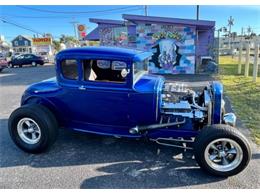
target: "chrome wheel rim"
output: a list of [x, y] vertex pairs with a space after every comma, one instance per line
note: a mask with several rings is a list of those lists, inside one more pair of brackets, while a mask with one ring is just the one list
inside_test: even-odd
[[23, 118], [18, 122], [17, 127], [18, 134], [19, 136], [22, 140], [23, 141], [28, 144], [34, 144], [38, 143], [41, 137], [41, 131], [39, 126], [33, 119], [29, 118]]
[[220, 139], [214, 140], [208, 144], [205, 150], [204, 155], [206, 161], [209, 166], [213, 169], [217, 171], [225, 172], [233, 170], [238, 167], [242, 160], [243, 156], [243, 152], [239, 144], [235, 141], [231, 139], [226, 138], [222, 138]]
[[34, 62], [32, 62], [32, 65], [35, 66], [37, 64]]

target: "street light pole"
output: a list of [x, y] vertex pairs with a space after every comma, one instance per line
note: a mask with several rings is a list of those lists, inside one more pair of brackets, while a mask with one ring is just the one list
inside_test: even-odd
[[79, 23], [73, 19], [73, 21], [69, 22], [73, 25], [74, 31], [74, 35], [76, 39], [77, 41], [78, 39], [77, 30], [77, 26], [75, 26]]
[[144, 5], [145, 16], [149, 16], [148, 15], [147, 5]]
[[218, 39], [217, 37], [218, 40], [217, 45], [217, 56], [216, 60], [217, 64], [219, 64], [219, 60], [220, 46], [220, 31], [222, 31], [222, 28], [221, 28], [217, 30], [218, 36], [217, 34]]
[[197, 5], [196, 15], [196, 19], [199, 20], [199, 5]]

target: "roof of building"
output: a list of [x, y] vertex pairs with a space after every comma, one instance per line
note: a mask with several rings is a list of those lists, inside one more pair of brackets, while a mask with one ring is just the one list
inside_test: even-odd
[[90, 47], [72, 48], [63, 50], [58, 53], [56, 57], [57, 57], [57, 59], [63, 56], [72, 55], [88, 54], [94, 56], [99, 56], [115, 58], [124, 59], [130, 59], [134, 61], [141, 61], [146, 58], [151, 56], [153, 54], [150, 52], [146, 52], [137, 50], [120, 48], [116, 47], [105, 47], [101, 46], [99, 47]]
[[99, 27], [96, 27], [96, 28], [86, 35], [85, 39], [91, 41], [98, 41], [100, 39], [99, 32]]
[[122, 20], [116, 20], [104, 19], [90, 18], [89, 21], [93, 23], [102, 24], [100, 23], [104, 24], [108, 24], [119, 25], [123, 25], [126, 23]]
[[[203, 30], [212, 29], [215, 25], [215, 21], [201, 20], [189, 19], [171, 18], [167, 17], [149, 16], [137, 15], [123, 14], [122, 16], [125, 21], [121, 20], [98, 19], [94, 18], [90, 18], [89, 21], [95, 23], [100, 24], [115, 25], [135, 25], [135, 23], [139, 22], [154, 23], [175, 24], [185, 25], [194, 26], [199, 30]], [[98, 27], [97, 27], [87, 35], [86, 40], [99, 40], [99, 34]]]
[[30, 41], [32, 41], [32, 37], [25, 35], [19, 35], [15, 37], [11, 42], [12, 42], [20, 36], [21, 36], [26, 39]]
[[123, 19], [128, 20], [134, 23], [137, 21], [147, 22], [160, 23], [167, 23], [182, 24], [196, 26], [203, 26], [214, 27], [215, 25], [215, 21], [202, 20], [188, 19], [173, 18], [165, 17], [152, 16], [134, 15], [124, 14], [122, 15]]

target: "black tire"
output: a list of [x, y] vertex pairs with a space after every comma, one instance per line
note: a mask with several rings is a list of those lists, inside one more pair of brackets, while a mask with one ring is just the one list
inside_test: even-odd
[[0, 69], [0, 71], [1, 73], [3, 69]]
[[[228, 125], [220, 124], [216, 124], [218, 125], [214, 125], [206, 127], [201, 131], [197, 137], [196, 137], [194, 146], [195, 154], [195, 158], [200, 167], [207, 172], [213, 175], [218, 176], [226, 177], [235, 175], [239, 173], [246, 168], [250, 160], [252, 155], [251, 152], [250, 145], [244, 135], [241, 133], [235, 128]], [[231, 170], [224, 171], [220, 171], [212, 168], [207, 162], [204, 154], [207, 147], [212, 141], [223, 138], [221, 139], [226, 138], [236, 142], [240, 147], [242, 150], [242, 154], [243, 154], [241, 162], [235, 167]]]
[[33, 61], [31, 64], [32, 66], [37, 67], [37, 62]]
[[[50, 148], [51, 145], [56, 141], [58, 134], [58, 126], [56, 118], [50, 110], [44, 106], [36, 104], [30, 104], [32, 105], [28, 105], [22, 106], [14, 111], [12, 113], [9, 119], [8, 123], [9, 133], [12, 139], [17, 146], [26, 152], [31, 153], [40, 153], [45, 151]], [[38, 125], [40, 129], [41, 133], [41, 134], [40, 138], [38, 142], [34, 144], [29, 144], [22, 140], [20, 136], [18, 135], [18, 131], [17, 126], [19, 121], [24, 118], [29, 118], [35, 121]]]
[[22, 65], [19, 65], [19, 68], [22, 68]]

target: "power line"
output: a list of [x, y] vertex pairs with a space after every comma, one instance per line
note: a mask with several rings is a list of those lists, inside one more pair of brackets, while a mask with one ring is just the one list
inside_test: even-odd
[[[72, 16], [66, 16], [68, 15], [64, 16], [33, 16], [19, 15], [5, 14], [6, 17], [21, 18], [36, 19], [47, 19], [45, 18], [58, 19], [69, 18], [74, 17]], [[140, 7], [141, 8], [136, 8], [132, 9], [124, 10], [124, 12], [129, 12], [136, 11], [144, 9]], [[119, 13], [122, 13], [122, 11], [119, 12], [107, 13], [102, 14], [103, 17], [105, 15], [111, 15]], [[79, 16], [74, 16], [76, 18], [84, 18], [87, 16], [82, 16], [83, 15]], [[101, 16], [101, 15], [94, 15], [97, 16]]]
[[29, 31], [33, 32], [37, 34], [39, 34], [43, 36], [43, 33], [41, 33], [30, 28], [28, 28], [24, 26], [14, 22], [6, 20], [5, 18], [0, 17], [0, 19], [2, 22], [10, 24], [20, 28], [22, 28]]
[[44, 10], [44, 9], [35, 8], [19, 5], [16, 6], [24, 9], [25, 9], [41, 12], [49, 13], [62, 14], [81, 14], [98, 13], [108, 12], [111, 11], [122, 10], [135, 7], [139, 7], [138, 5], [134, 6], [129, 6], [117, 8], [107, 9], [103, 10], [91, 11], [72, 11], [74, 12], [70, 11], [66, 12], [62, 11]]

